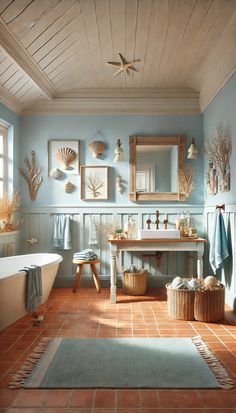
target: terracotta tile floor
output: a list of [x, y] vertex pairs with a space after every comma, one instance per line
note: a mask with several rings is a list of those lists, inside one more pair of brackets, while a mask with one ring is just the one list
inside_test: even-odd
[[70, 289], [53, 289], [49, 299], [41, 308], [41, 312], [46, 316], [44, 322], [37, 326], [33, 326], [31, 317], [27, 315], [0, 333], [0, 413], [122, 413], [178, 413], [182, 412], [197, 413], [236, 413], [236, 388], [232, 390], [155, 390], [98, 389], [80, 390], [76, 389], [66, 390], [30, 390], [26, 389], [12, 390], [8, 389], [7, 385], [12, 376], [27, 357], [41, 337], [50, 336], [79, 337], [192, 337], [199, 334], [204, 339], [236, 380], [236, 318], [230, 309], [226, 308], [226, 319], [219, 323], [203, 323], [195, 321], [190, 322], [175, 320], [168, 317], [167, 310], [165, 291], [160, 289], [152, 289], [144, 297], [133, 297], [125, 296], [119, 293], [117, 305], [110, 305], [108, 289], [103, 289], [101, 294], [97, 294], [94, 289], [80, 289], [74, 295]]

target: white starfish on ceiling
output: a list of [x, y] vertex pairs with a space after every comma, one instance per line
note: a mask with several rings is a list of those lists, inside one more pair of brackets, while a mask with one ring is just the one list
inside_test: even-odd
[[127, 62], [124, 58], [120, 53], [118, 53], [119, 59], [120, 57], [120, 62], [106, 62], [107, 64], [115, 67], [119, 69], [112, 75], [115, 76], [121, 73], [122, 72], [124, 72], [128, 74], [130, 70], [134, 71], [138, 71], [133, 67], [133, 63], [141, 61], [139, 60], [141, 59], [130, 61], [132, 62]]

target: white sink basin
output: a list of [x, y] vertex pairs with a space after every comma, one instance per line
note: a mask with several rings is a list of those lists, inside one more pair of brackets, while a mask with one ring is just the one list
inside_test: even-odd
[[169, 239], [171, 238], [175, 239], [176, 238], [180, 238], [180, 231], [176, 229], [140, 229], [142, 230], [138, 230], [138, 239], [152, 239], [165, 238]]

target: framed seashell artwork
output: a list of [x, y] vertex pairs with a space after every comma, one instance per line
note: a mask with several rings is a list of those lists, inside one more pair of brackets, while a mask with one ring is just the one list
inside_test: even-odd
[[79, 160], [80, 158], [80, 149], [79, 140], [60, 140], [52, 139], [48, 141], [48, 175], [52, 177], [50, 172], [53, 171], [60, 170], [67, 174], [72, 174], [76, 175], [79, 174], [79, 170], [80, 164]]
[[108, 166], [84, 166], [84, 165], [80, 167], [80, 177], [81, 181], [80, 185], [81, 191], [81, 200], [108, 200]]

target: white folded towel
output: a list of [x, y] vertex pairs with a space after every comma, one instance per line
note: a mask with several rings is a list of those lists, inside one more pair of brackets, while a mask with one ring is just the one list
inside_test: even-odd
[[74, 253], [73, 259], [74, 257], [74, 259], [85, 260], [92, 260], [97, 259], [97, 254], [95, 254], [93, 250], [89, 249], [87, 249], [83, 250], [84, 251]]

